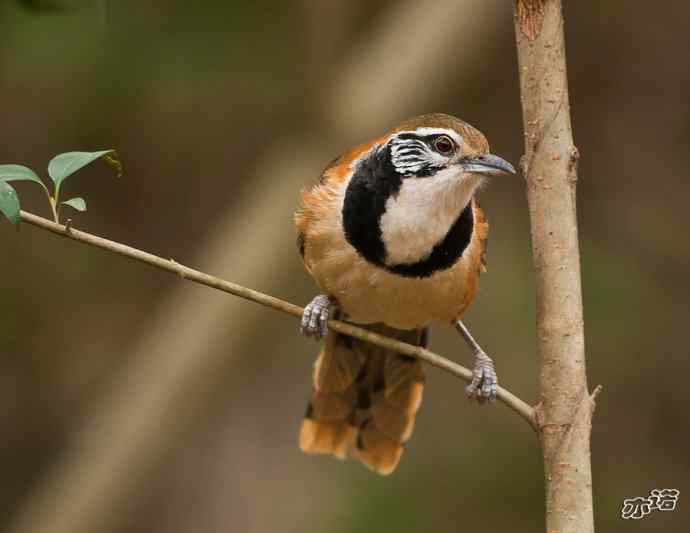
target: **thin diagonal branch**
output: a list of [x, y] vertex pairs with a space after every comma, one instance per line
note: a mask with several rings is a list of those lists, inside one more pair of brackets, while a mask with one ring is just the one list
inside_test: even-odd
[[[165, 259], [135, 248], [53, 222], [22, 210], [21, 215], [23, 221], [61, 236], [124, 256], [177, 275], [182, 278], [255, 302], [267, 307], [298, 317], [302, 316], [303, 308], [275, 297], [260, 292], [222, 279], [182, 265], [171, 259]], [[416, 357], [467, 382], [472, 381], [472, 371], [435, 353], [421, 347], [415, 346], [360, 328], [348, 323], [336, 320], [329, 320], [328, 326], [333, 330], [409, 356]], [[537, 426], [534, 409], [528, 404], [504, 388], [498, 387], [497, 398], [522, 417], [536, 430]]]

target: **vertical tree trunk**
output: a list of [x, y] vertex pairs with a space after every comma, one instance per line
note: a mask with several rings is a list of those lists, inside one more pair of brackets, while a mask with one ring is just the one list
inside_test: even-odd
[[548, 533], [593, 533], [592, 483], [590, 459], [590, 432], [594, 398], [589, 395], [586, 379], [579, 254], [575, 194], [578, 153], [573, 143], [569, 107], [561, 0], [515, 0], [515, 21], [526, 151], [521, 164], [526, 178], [531, 225], [533, 256], [536, 275], [538, 351], [541, 359], [540, 396], [537, 414], [544, 459], [546, 494], [546, 529]]

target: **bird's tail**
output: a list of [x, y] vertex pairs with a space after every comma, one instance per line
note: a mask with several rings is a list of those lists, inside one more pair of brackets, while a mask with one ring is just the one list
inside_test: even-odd
[[[312, 393], [300, 431], [300, 449], [306, 453], [331, 454], [342, 459], [351, 454], [380, 475], [388, 475], [396, 468], [404, 448], [404, 444], [411, 436], [416, 414], [421, 402], [424, 380], [423, 368], [419, 360], [329, 330], [315, 364]], [[426, 345], [426, 330], [402, 331], [378, 324], [367, 326], [369, 330], [415, 345]]]

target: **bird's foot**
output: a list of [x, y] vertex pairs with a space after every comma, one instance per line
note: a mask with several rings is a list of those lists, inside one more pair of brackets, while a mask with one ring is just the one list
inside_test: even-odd
[[465, 391], [469, 399], [475, 399], [481, 404], [495, 401], [497, 392], [498, 382], [497, 375], [494, 368], [494, 364], [492, 359], [482, 351], [476, 354], [472, 381], [466, 386]]
[[317, 295], [304, 309], [301, 324], [301, 333], [308, 337], [313, 337], [318, 340], [325, 336], [328, 330], [327, 323], [330, 317], [333, 305], [331, 299], [325, 295]]

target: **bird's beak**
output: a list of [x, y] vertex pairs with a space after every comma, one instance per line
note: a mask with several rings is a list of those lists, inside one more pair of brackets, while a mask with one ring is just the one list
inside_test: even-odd
[[465, 172], [470, 172], [488, 175], [515, 174], [515, 169], [510, 163], [498, 156], [491, 154], [482, 155], [462, 158], [459, 163]]

